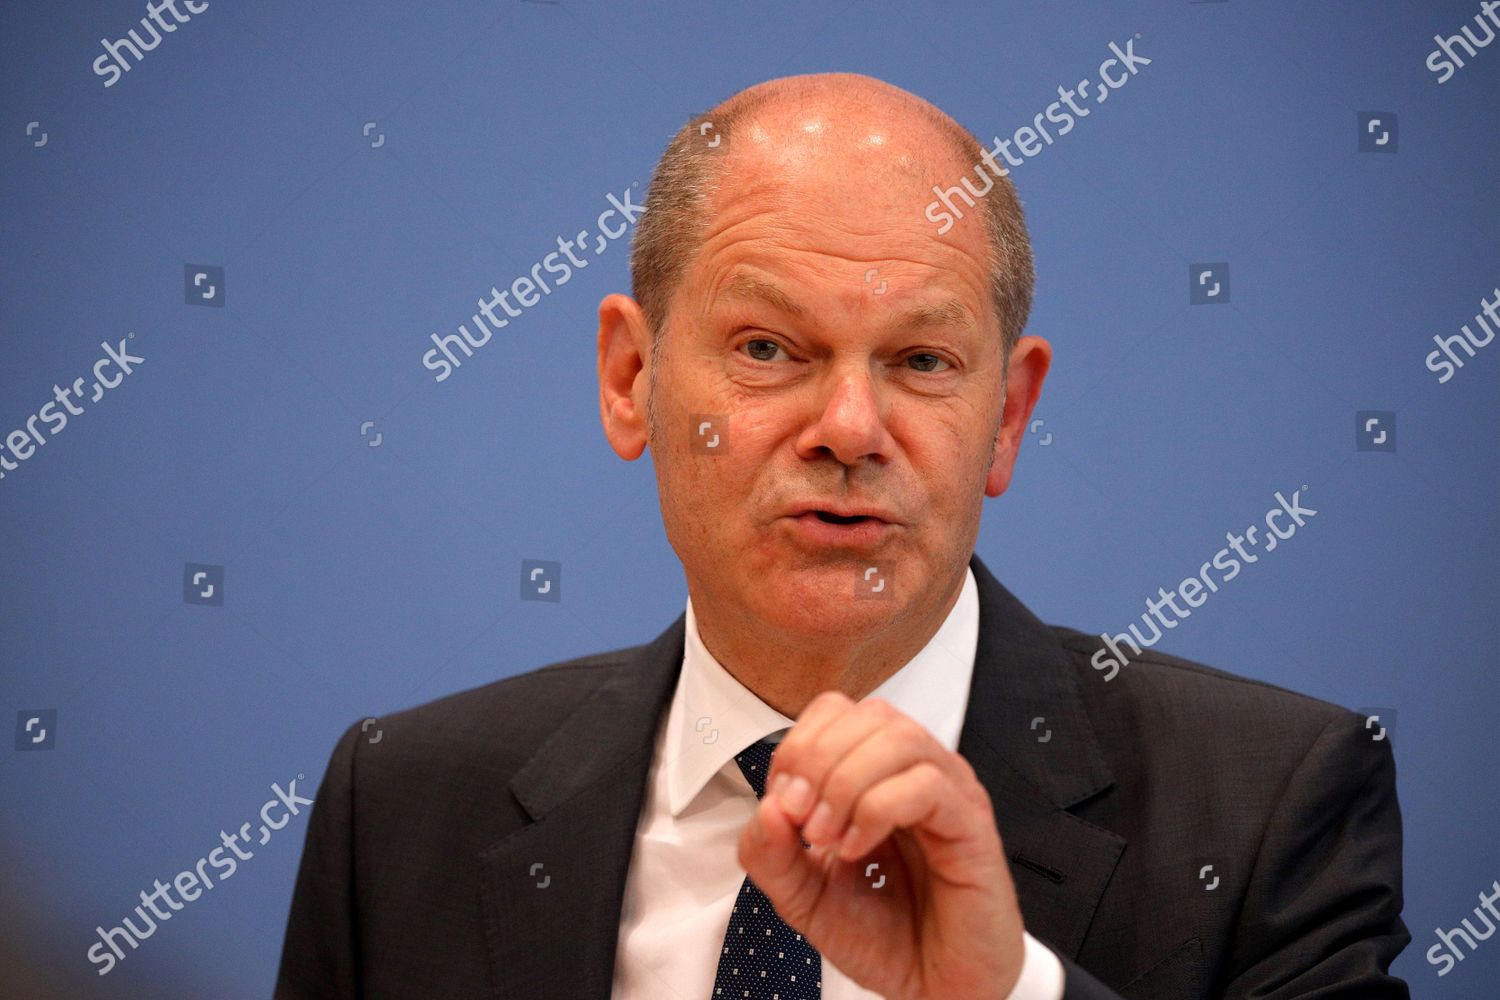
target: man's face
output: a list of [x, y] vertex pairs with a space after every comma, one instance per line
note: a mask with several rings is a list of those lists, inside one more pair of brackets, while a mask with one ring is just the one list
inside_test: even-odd
[[[901, 143], [893, 132], [877, 132], [849, 141], [829, 142], [820, 130], [829, 123], [813, 117], [791, 129], [740, 131], [711, 211], [707, 238], [673, 298], [659, 369], [654, 370], [656, 431], [651, 443], [666, 531], [696, 593], [741, 608], [765, 626], [802, 634], [862, 636], [950, 594], [974, 546], [999, 428], [1003, 381], [1000, 336], [987, 284], [983, 227], [978, 209], [941, 238], [923, 213], [935, 182], [951, 183], [972, 164], [918, 168], [935, 139]], [[867, 515], [850, 524], [829, 523], [840, 513]]]

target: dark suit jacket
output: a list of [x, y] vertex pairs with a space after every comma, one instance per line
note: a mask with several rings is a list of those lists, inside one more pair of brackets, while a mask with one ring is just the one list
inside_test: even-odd
[[[1147, 649], [1110, 680], [1089, 664], [1099, 637], [1040, 622], [974, 558], [981, 623], [972, 686], [958, 748], [989, 791], [1027, 927], [1061, 957], [1072, 998], [1405, 998], [1408, 988], [1385, 971], [1411, 937], [1402, 920], [1401, 827], [1389, 741], [1373, 741], [1360, 715], [1327, 703]], [[337, 744], [313, 807], [287, 928], [276, 993], [280, 999], [608, 1000], [626, 878], [658, 725], [671, 699], [683, 656], [683, 616], [650, 644], [558, 663], [379, 719], [367, 732], [355, 722]]]

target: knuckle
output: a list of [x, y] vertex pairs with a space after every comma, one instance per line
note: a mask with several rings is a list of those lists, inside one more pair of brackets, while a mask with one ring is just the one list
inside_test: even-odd
[[930, 736], [923, 726], [909, 716], [901, 715], [890, 722], [890, 732], [905, 745], [916, 746], [929, 740]]

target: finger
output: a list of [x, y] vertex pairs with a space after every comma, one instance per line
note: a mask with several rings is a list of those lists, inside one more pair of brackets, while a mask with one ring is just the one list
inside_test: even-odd
[[[862, 740], [848, 749], [830, 768], [817, 790], [817, 803], [809, 810], [801, 832], [804, 839], [813, 844], [837, 844], [859, 799], [868, 789], [924, 760], [943, 766], [950, 754], [920, 723], [891, 709], [892, 714], [867, 731]], [[858, 731], [850, 712], [848, 726], [843, 720], [826, 730], [823, 739], [811, 752], [818, 753], [839, 733]]]
[[[866, 790], [855, 805], [846, 839], [839, 844], [838, 855], [843, 860], [857, 859], [881, 843], [897, 829], [912, 830], [924, 845], [933, 838], [947, 843], [985, 845], [996, 836], [985, 821], [994, 822], [988, 796], [982, 808], [967, 788], [956, 784], [949, 772], [935, 762], [924, 760]], [[994, 844], [985, 848], [993, 852]]]
[[[823, 794], [828, 778], [856, 748], [878, 737], [904, 716], [883, 700], [876, 699], [869, 702], [851, 703], [845, 710], [827, 721], [813, 735], [805, 735], [790, 747], [777, 750], [773, 761], [786, 780], [778, 783], [773, 792], [792, 821], [800, 825], [808, 822]], [[908, 720], [919, 732], [920, 727]]]
[[793, 752], [788, 759], [795, 756], [798, 748], [813, 738], [828, 724], [858, 704], [838, 690], [829, 690], [820, 693], [811, 700], [777, 746], [767, 778], [766, 788], [769, 795], [774, 780], [785, 771], [784, 751], [790, 748]]
[[739, 860], [746, 873], [772, 902], [783, 919], [792, 924], [792, 913], [806, 916], [817, 897], [822, 876], [822, 862], [810, 858], [794, 825], [775, 800], [768, 796], [761, 799], [752, 818], [741, 832], [739, 844]]

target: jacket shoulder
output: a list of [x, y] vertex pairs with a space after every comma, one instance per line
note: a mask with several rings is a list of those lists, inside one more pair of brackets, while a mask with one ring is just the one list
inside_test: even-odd
[[1286, 712], [1324, 727], [1339, 714], [1349, 714], [1349, 710], [1333, 702], [1225, 670], [1152, 648], [1130, 656], [1130, 661], [1118, 670], [1100, 668], [1099, 663], [1118, 663], [1100, 636], [1063, 625], [1048, 625], [1059, 644], [1070, 651], [1080, 672], [1080, 681], [1090, 681], [1108, 688], [1117, 687], [1109, 681], [1126, 681], [1119, 688], [1137, 696], [1174, 697], [1202, 702], [1206, 705], [1254, 705]]
[[512, 714], [530, 715], [551, 710], [571, 709], [600, 683], [608, 670], [628, 665], [645, 646], [638, 645], [549, 663], [518, 674], [444, 696], [385, 716], [394, 725], [451, 725], [477, 722], [492, 728], [501, 719], [507, 719]]
[[613, 670], [628, 669], [644, 646], [638, 645], [559, 661], [377, 717], [364, 734], [358, 722], [344, 736], [381, 744], [366, 749], [385, 752], [360, 754], [365, 778], [378, 780], [399, 774], [446, 772], [469, 769], [485, 772], [489, 776], [511, 773], [579, 707], [590, 698]]
[[1350, 709], [1316, 697], [1150, 648], [1136, 655], [1128, 646], [1129, 661], [1118, 668], [1101, 636], [1065, 626], [1047, 626], [1073, 659], [1075, 677], [1094, 725], [1104, 733], [1200, 748], [1206, 752], [1242, 748], [1255, 751], [1257, 757], [1277, 756], [1279, 750], [1299, 759], [1321, 733], [1336, 723], [1356, 728], [1364, 720]]

